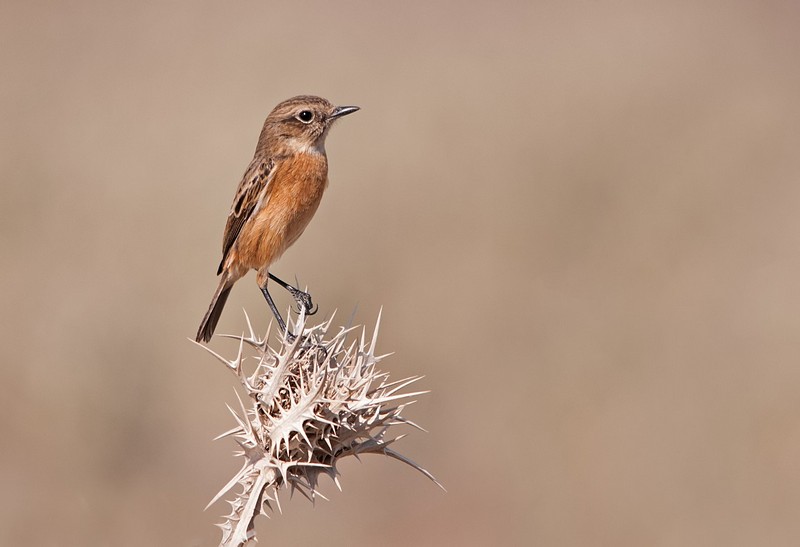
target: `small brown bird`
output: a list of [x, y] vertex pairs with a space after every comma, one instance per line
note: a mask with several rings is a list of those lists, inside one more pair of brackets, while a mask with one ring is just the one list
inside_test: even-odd
[[217, 274], [222, 277], [197, 333], [196, 341], [210, 341], [232, 286], [251, 269], [257, 270], [257, 282], [282, 330], [286, 332], [286, 327], [267, 289], [267, 280], [272, 279], [288, 290], [300, 305], [311, 311], [311, 296], [280, 280], [269, 272], [270, 267], [301, 235], [316, 211], [328, 182], [325, 140], [331, 126], [336, 119], [359, 110], [356, 106], [335, 107], [325, 99], [313, 96], [298, 96], [279, 103], [265, 120], [253, 158], [239, 184], [228, 216], [223, 238], [223, 255]]

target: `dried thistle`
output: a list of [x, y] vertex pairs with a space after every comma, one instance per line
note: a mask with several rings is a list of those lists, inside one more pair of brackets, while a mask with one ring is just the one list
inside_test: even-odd
[[[388, 446], [403, 437], [386, 435], [392, 426], [405, 424], [422, 429], [401, 415], [406, 406], [415, 402], [408, 399], [426, 392], [401, 392], [421, 376], [390, 382], [387, 373], [378, 370], [375, 365], [385, 356], [375, 356], [380, 314], [370, 343], [363, 329], [360, 338], [345, 346], [347, 336], [353, 329], [340, 328], [338, 333], [326, 340], [333, 319], [309, 328], [305, 328], [305, 317], [300, 315], [294, 330], [299, 333], [295, 340], [282, 339], [277, 350], [268, 346], [269, 332], [261, 339], [256, 336], [247, 317], [249, 336], [233, 337], [240, 340], [238, 356], [230, 361], [202, 345], [237, 376], [250, 400], [248, 406], [239, 398], [241, 412], [230, 409], [238, 425], [216, 438], [233, 436], [242, 450], [236, 453], [245, 459], [243, 467], [210, 502], [209, 507], [238, 484], [241, 490], [230, 503], [232, 508], [222, 524], [222, 546], [240, 546], [255, 538], [254, 520], [274, 504], [280, 509], [277, 492], [282, 486], [299, 492], [313, 502], [316, 496], [325, 497], [318, 491], [319, 477], [323, 473], [331, 477], [339, 489], [337, 463], [341, 458], [367, 453], [384, 454], [410, 465], [441, 486], [429, 472]], [[251, 374], [244, 371], [244, 361], [256, 363]]]

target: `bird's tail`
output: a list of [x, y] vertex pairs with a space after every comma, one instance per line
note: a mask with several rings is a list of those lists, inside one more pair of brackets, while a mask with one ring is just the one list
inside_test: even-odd
[[211, 338], [216, 327], [220, 316], [233, 285], [225, 275], [220, 281], [220, 283], [214, 294], [211, 302], [198, 330], [196, 337], [196, 342], [208, 342]]

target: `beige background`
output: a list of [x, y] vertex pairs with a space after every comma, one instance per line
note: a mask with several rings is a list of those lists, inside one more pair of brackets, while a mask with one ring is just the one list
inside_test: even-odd
[[[373, 456], [342, 465], [344, 492], [325, 484], [331, 502], [284, 498], [284, 516], [258, 522], [263, 545], [795, 545], [800, 533], [800, 158], [800, 9], [795, 2], [250, 2], [8, 2], [0, 6], [0, 254], [2, 261], [0, 352], [0, 545], [212, 545], [219, 536], [214, 524], [227, 506], [202, 507], [239, 467], [232, 441], [210, 441], [233, 424], [224, 403], [234, 403], [232, 376], [189, 342], [213, 292], [224, 217], [265, 115], [280, 99], [309, 92], [364, 109], [340, 123], [328, 140], [332, 182], [320, 211], [303, 238], [273, 270], [309, 285], [324, 314], [337, 310], [371, 326], [384, 305], [381, 350], [396, 353], [384, 363], [395, 377], [424, 373], [422, 387], [433, 390], [408, 412], [431, 432], [410, 434], [397, 448], [433, 471], [450, 490], [446, 495], [408, 467]], [[251, 275], [235, 288], [219, 330], [241, 333], [244, 306], [265, 329], [269, 313]], [[234, 352], [233, 344], [215, 340], [214, 348]]]

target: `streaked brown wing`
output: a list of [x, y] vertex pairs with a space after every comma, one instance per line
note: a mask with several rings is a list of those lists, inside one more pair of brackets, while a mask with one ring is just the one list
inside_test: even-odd
[[224, 263], [244, 224], [255, 210], [261, 196], [268, 184], [270, 175], [274, 169], [274, 161], [255, 158], [248, 167], [240, 183], [228, 216], [223, 238], [223, 255], [218, 270], [217, 275], [221, 274]]

